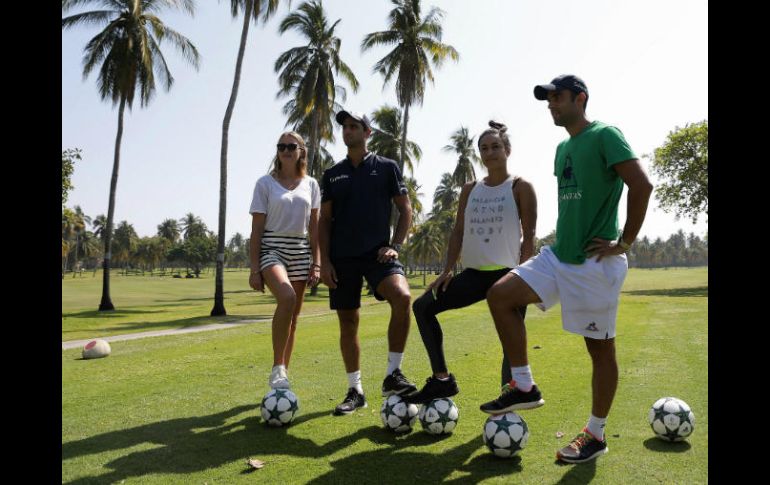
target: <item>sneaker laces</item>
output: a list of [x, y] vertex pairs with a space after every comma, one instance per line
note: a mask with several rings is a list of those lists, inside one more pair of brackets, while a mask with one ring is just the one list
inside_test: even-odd
[[354, 388], [350, 388], [343, 402], [353, 402], [355, 401], [358, 394], [357, 390]]
[[572, 441], [569, 446], [579, 452], [582, 447], [587, 443], [593, 439], [587, 432], [583, 431], [577, 435]]
[[407, 385], [411, 384], [405, 376], [397, 369], [392, 374], [392, 375], [396, 381], [400, 384], [407, 384]]

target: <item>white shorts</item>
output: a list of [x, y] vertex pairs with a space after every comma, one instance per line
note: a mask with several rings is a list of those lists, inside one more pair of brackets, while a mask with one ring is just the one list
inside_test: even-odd
[[523, 279], [542, 300], [537, 305], [543, 312], [560, 301], [561, 307], [563, 329], [592, 339], [605, 339], [614, 338], [616, 334], [616, 320], [620, 291], [628, 270], [627, 258], [625, 254], [605, 257], [598, 263], [595, 257], [589, 258], [582, 264], [572, 264], [560, 262], [549, 246], [544, 246], [539, 254], [510, 271]]

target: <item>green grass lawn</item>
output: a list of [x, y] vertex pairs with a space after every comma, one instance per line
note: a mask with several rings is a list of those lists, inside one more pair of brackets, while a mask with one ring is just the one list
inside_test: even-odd
[[[485, 303], [441, 315], [447, 359], [462, 391], [454, 399], [460, 410], [460, 423], [452, 435], [437, 439], [417, 427], [412, 433], [398, 437], [381, 428], [379, 387], [386, 367], [388, 306], [365, 297], [361, 313], [362, 375], [370, 406], [349, 416], [333, 417], [330, 412], [343, 396], [348, 384], [339, 351], [337, 317], [329, 312], [325, 288], [307, 306], [299, 327], [289, 378], [300, 400], [300, 415], [290, 427], [275, 429], [262, 425], [258, 407], [272, 362], [269, 322], [254, 323], [232, 329], [112, 343], [112, 355], [105, 359], [81, 361], [79, 349], [62, 351], [62, 483], [306, 483], [401, 483], [405, 481], [475, 483], [707, 483], [708, 441], [708, 269], [630, 270], [621, 299], [617, 341], [621, 380], [607, 427], [609, 454], [584, 465], [559, 465], [554, 454], [586, 423], [590, 410], [590, 361], [581, 338], [561, 331], [558, 307], [544, 313], [531, 306], [527, 319], [530, 364], [547, 403], [540, 409], [520, 412], [530, 427], [530, 439], [520, 458], [508, 460], [493, 458], [482, 443], [481, 430], [487, 415], [478, 410], [478, 404], [497, 396], [501, 350]], [[62, 340], [164, 328], [179, 328], [218, 320], [205, 317], [212, 307], [213, 277], [191, 280], [134, 276], [113, 278], [113, 301], [118, 311], [104, 316], [94, 310], [100, 298], [100, 277], [63, 280]], [[664, 396], [676, 396], [689, 403], [696, 415], [696, 429], [687, 442], [670, 444], [655, 439], [645, 417], [653, 401]], [[271, 316], [271, 297], [251, 293], [246, 284], [247, 273], [226, 273], [227, 309], [233, 320]], [[416, 326], [412, 326], [403, 367], [405, 374], [421, 385], [431, 369]], [[266, 462], [263, 469], [250, 471], [245, 460], [255, 457]], [[411, 280], [417, 293], [421, 277]]]

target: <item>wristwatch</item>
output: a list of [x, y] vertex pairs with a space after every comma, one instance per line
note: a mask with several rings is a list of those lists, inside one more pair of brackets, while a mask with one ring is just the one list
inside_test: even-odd
[[395, 250], [395, 251], [400, 253], [402, 248], [402, 245], [400, 244], [391, 244], [390, 247]]
[[625, 242], [624, 242], [622, 238], [619, 238], [617, 242], [617, 245], [621, 247], [624, 251], [624, 252], [628, 251], [631, 247], [632, 245]]

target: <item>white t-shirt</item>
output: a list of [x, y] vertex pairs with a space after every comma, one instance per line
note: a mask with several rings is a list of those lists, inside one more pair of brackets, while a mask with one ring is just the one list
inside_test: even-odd
[[294, 190], [288, 190], [279, 183], [272, 175], [268, 174], [259, 178], [255, 186], [250, 209], [250, 213], [261, 213], [266, 214], [265, 230], [281, 234], [290, 235], [306, 236], [311, 210], [320, 208], [320, 189], [316, 180], [306, 175]]

